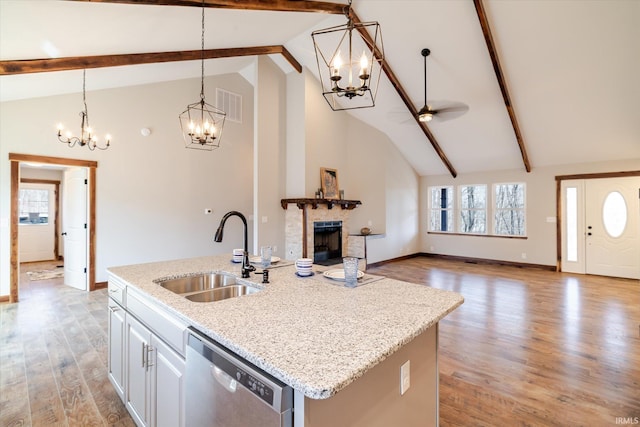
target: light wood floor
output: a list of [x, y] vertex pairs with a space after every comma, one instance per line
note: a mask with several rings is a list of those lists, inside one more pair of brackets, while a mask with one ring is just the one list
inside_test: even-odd
[[[368, 272], [458, 292], [465, 296], [465, 303], [440, 323], [440, 420], [442, 426], [616, 426], [616, 417], [627, 418], [640, 417], [640, 285], [639, 281], [554, 273], [540, 270], [480, 265], [424, 258], [414, 258], [373, 268]], [[22, 275], [19, 304], [0, 304], [0, 426], [134, 425], [106, 377], [107, 315], [107, 292], [103, 290], [86, 293], [63, 286], [60, 279], [30, 282]]]
[[21, 264], [19, 295], [20, 302], [16, 304], [0, 304], [0, 426], [101, 426], [108, 425], [131, 426], [135, 425], [107, 379], [107, 293], [105, 289], [89, 293], [64, 286], [62, 278], [39, 281], [29, 281], [25, 271], [53, 269], [59, 262]]
[[439, 328], [440, 419], [443, 426], [616, 426], [616, 417], [640, 419], [640, 281], [568, 274], [513, 267], [479, 265], [426, 258], [415, 258], [397, 263], [391, 263], [367, 271], [461, 293], [465, 299], [464, 304], [443, 320]]

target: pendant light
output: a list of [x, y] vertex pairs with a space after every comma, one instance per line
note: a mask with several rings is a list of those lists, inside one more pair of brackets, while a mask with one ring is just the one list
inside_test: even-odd
[[100, 145], [98, 139], [95, 134], [89, 123], [89, 117], [86, 99], [86, 68], [83, 72], [83, 100], [84, 110], [80, 112], [81, 120], [81, 129], [80, 136], [73, 136], [69, 130], [63, 135], [64, 126], [60, 122], [57, 127], [57, 136], [59, 141], [66, 144], [70, 147], [74, 147], [76, 144], [82, 147], [86, 146], [90, 150], [92, 151], [96, 149], [105, 150], [109, 148], [111, 136], [107, 134], [105, 138], [106, 141], [104, 145]]
[[204, 150], [210, 151], [220, 147], [222, 132], [226, 116], [225, 112], [205, 102], [204, 87], [204, 46], [205, 24], [205, 8], [203, 0], [202, 4], [201, 47], [202, 52], [201, 59], [201, 88], [199, 101], [188, 105], [186, 110], [181, 113], [179, 117], [184, 140], [186, 148]]
[[311, 35], [313, 40], [323, 94], [333, 111], [372, 107], [375, 106], [375, 99], [378, 88], [384, 54], [380, 25], [376, 22], [354, 23], [351, 14], [351, 0], [345, 8], [346, 24], [315, 31]]

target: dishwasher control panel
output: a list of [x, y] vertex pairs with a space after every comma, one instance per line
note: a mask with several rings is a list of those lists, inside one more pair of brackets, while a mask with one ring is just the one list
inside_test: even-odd
[[[265, 384], [257, 378], [237, 367], [234, 367], [236, 371], [235, 378], [236, 380], [250, 391], [260, 398], [265, 401], [270, 405], [274, 404], [273, 403], [273, 389], [266, 384]], [[221, 367], [223, 370], [225, 369]]]

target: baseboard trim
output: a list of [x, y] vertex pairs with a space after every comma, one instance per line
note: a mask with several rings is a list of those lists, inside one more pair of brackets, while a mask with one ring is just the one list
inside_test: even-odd
[[449, 255], [426, 253], [419, 253], [414, 256], [418, 256], [442, 259], [474, 264], [499, 265], [523, 268], [531, 268], [552, 271], [556, 271], [556, 265], [549, 265], [526, 263], [508, 261], [477, 258]]
[[2, 295], [4, 296], [0, 296], [0, 303], [9, 302], [10, 300], [10, 296], [8, 295]]
[[106, 282], [96, 282], [94, 288], [94, 290], [106, 289], [108, 286], [108, 282], [104, 281]]
[[547, 270], [556, 272], [556, 265], [547, 265], [527, 263], [523, 263], [508, 261], [477, 258], [448, 255], [420, 252], [417, 253], [369, 264], [366, 266], [373, 268], [398, 261], [419, 257], [424, 257], [441, 259], [467, 263], [473, 264], [500, 265], [521, 268], [529, 268]]

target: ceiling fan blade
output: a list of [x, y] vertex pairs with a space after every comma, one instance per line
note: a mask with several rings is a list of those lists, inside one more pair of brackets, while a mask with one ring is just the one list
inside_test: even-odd
[[440, 106], [432, 108], [435, 119], [442, 121], [450, 120], [459, 117], [463, 115], [469, 110], [469, 106], [463, 103], [459, 102], [443, 102]]

